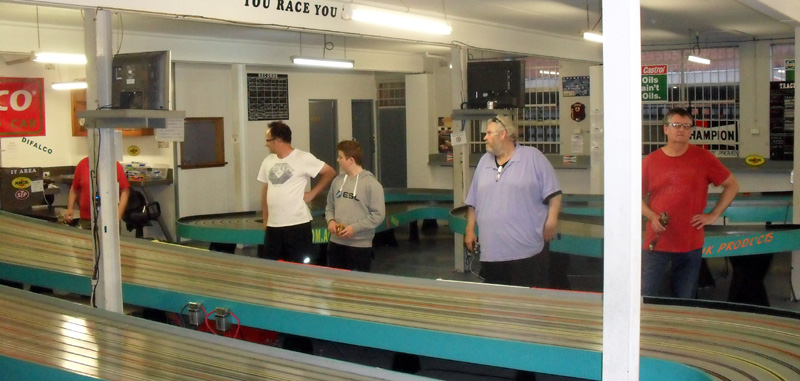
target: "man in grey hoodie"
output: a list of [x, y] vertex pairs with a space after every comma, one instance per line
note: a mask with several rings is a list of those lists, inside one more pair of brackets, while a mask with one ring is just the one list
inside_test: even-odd
[[327, 198], [325, 216], [330, 234], [327, 256], [327, 262], [330, 267], [369, 272], [373, 253], [372, 242], [376, 227], [382, 223], [385, 218], [385, 201], [383, 188], [373, 174], [362, 167], [363, 153], [361, 145], [356, 140], [345, 140], [337, 144], [338, 157], [341, 173], [332, 181]]

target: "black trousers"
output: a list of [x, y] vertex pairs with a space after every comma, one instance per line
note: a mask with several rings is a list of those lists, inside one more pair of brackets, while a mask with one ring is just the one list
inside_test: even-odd
[[345, 269], [365, 272], [369, 272], [371, 267], [371, 260], [373, 255], [373, 251], [372, 247], [355, 247], [342, 245], [329, 241], [327, 249], [327, 266], [334, 268]]
[[517, 286], [529, 287], [548, 288], [550, 281], [550, 261], [549, 244], [545, 244], [545, 246], [540, 253], [531, 257], [517, 260], [493, 262], [481, 261], [481, 265], [480, 276], [484, 278], [485, 283], [499, 284]]
[[265, 233], [263, 250], [257, 254], [260, 258], [300, 263], [316, 263], [319, 253], [317, 249], [313, 244], [311, 222], [285, 227], [268, 227]]

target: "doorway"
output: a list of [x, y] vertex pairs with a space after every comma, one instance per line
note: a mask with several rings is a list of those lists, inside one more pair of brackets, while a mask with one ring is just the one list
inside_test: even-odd
[[[319, 159], [336, 169], [337, 168], [336, 161], [337, 156], [336, 145], [338, 141], [337, 104], [337, 100], [309, 100], [309, 121], [310, 143], [310, 152]], [[316, 179], [312, 179], [312, 187], [316, 183]]]
[[379, 179], [384, 188], [407, 188], [406, 125], [406, 107], [382, 107], [378, 109], [378, 149], [379, 171]]
[[370, 100], [352, 100], [352, 129], [353, 138], [361, 144], [364, 155], [362, 164], [363, 168], [370, 171], [377, 176], [375, 157], [375, 133], [374, 129], [375, 125], [374, 114], [374, 101]]
[[310, 152], [319, 159], [324, 161], [331, 166], [335, 166], [337, 155], [335, 146], [338, 142], [337, 137], [337, 100], [309, 100], [309, 107]]

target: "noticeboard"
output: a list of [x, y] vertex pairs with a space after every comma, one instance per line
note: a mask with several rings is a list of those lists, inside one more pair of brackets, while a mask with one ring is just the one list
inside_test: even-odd
[[248, 121], [271, 120], [285, 120], [289, 118], [288, 79], [288, 75], [284, 74], [260, 73], [247, 73], [247, 79], [248, 101]]
[[789, 161], [793, 160], [794, 140], [794, 98], [795, 86], [794, 82], [784, 81], [770, 82], [770, 160], [778, 160]]

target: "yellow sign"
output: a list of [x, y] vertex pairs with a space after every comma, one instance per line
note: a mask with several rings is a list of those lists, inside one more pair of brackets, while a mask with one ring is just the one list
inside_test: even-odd
[[31, 185], [31, 179], [26, 177], [17, 177], [12, 180], [12, 186], [17, 189], [25, 189], [30, 187]]
[[128, 147], [127, 152], [129, 155], [134, 156], [138, 156], [140, 153], [141, 152], [139, 147], [135, 145], [132, 145]]
[[762, 156], [758, 155], [750, 155], [745, 158], [745, 161], [748, 165], [753, 166], [759, 166], [765, 163], [766, 159]]

